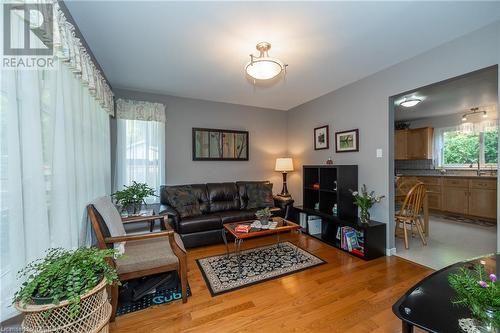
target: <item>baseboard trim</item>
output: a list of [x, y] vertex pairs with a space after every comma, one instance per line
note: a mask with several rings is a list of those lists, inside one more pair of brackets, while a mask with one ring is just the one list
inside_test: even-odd
[[394, 247], [395, 248], [390, 248], [386, 249], [386, 254], [387, 256], [391, 256], [396, 255], [396, 248]]

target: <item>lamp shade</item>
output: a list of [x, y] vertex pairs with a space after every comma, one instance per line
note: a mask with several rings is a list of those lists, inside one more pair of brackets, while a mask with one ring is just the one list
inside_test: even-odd
[[285, 172], [292, 171], [294, 171], [292, 158], [277, 158], [276, 161], [275, 167], [275, 171]]

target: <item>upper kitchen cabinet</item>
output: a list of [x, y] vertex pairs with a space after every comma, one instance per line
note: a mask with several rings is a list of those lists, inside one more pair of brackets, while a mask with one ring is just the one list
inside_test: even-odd
[[395, 160], [417, 160], [432, 159], [433, 128], [427, 127], [423, 128], [396, 130], [395, 137]]

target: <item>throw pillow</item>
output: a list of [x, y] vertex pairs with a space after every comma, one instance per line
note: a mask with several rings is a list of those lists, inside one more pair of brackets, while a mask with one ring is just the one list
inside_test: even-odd
[[173, 186], [166, 189], [169, 204], [178, 212], [181, 218], [183, 218], [201, 215], [202, 214], [199, 203], [198, 199], [193, 192], [191, 186]]
[[274, 205], [272, 192], [272, 188], [273, 184], [271, 183], [250, 183], [246, 185], [247, 189], [247, 193], [248, 199], [247, 209], [256, 209], [269, 207], [273, 207]]

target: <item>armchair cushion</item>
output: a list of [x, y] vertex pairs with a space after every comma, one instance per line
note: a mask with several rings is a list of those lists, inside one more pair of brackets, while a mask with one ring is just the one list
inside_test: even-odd
[[[104, 221], [112, 237], [121, 236], [125, 236], [126, 234], [122, 221], [121, 216], [109, 197], [101, 197], [94, 200], [91, 204], [97, 211]], [[114, 248], [118, 250], [120, 253], [124, 253], [124, 248], [125, 242], [124, 242], [114, 244]]]
[[[167, 265], [178, 264], [178, 259], [172, 250], [170, 246], [168, 237], [158, 238], [126, 242], [124, 256], [116, 259], [116, 265], [118, 274], [121, 274], [151, 269]], [[178, 234], [174, 234], [175, 240], [179, 247], [185, 251], [183, 243]]]
[[198, 199], [194, 193], [190, 185], [183, 186], [175, 186], [167, 187], [166, 190], [168, 197], [169, 204], [178, 212], [181, 218], [183, 218], [201, 215], [202, 213]]
[[272, 207], [274, 206], [274, 202], [273, 198], [272, 189], [273, 183], [249, 183], [245, 186], [247, 187], [248, 203], [246, 208], [249, 209]]

